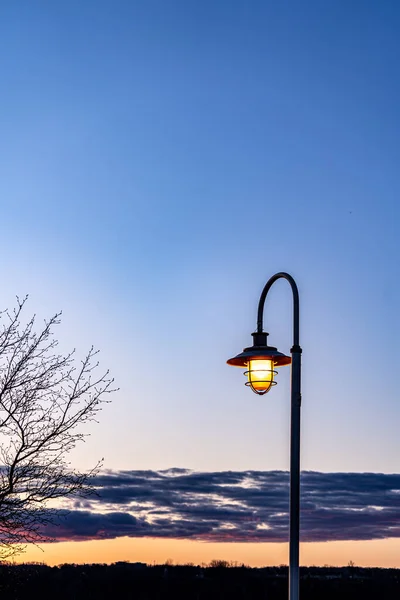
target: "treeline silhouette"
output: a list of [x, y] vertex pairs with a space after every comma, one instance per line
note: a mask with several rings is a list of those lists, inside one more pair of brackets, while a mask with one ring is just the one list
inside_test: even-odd
[[[215, 560], [208, 565], [196, 566], [191, 564], [174, 566], [170, 561], [163, 565], [146, 565], [142, 563], [119, 562], [110, 565], [100, 564], [86, 564], [82, 565], [68, 564], [52, 567], [39, 563], [17, 564], [0, 564], [0, 597], [4, 600], [23, 600], [27, 599], [54, 600], [96, 600], [119, 598], [137, 600], [245, 600], [249, 599], [276, 600], [287, 600], [288, 578], [288, 566], [256, 568]], [[400, 569], [362, 568], [351, 566], [339, 567], [301, 567], [300, 594], [306, 600], [378, 600], [400, 600]]]

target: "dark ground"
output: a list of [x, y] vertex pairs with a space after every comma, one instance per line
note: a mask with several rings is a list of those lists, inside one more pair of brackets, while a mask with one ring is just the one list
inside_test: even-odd
[[[165, 599], [180, 600], [287, 600], [287, 567], [258, 568], [223, 566], [206, 567], [186, 566], [147, 566], [140, 563], [118, 563], [111, 565], [65, 565], [54, 567], [38, 564], [14, 565], [0, 564], [0, 599], [5, 600], [71, 600], [100, 600], [104, 599], [161, 600]], [[336, 568], [330, 567], [322, 568], [301, 568], [301, 579], [300, 596], [302, 600], [400, 600], [400, 569], [369, 569], [354, 567]]]

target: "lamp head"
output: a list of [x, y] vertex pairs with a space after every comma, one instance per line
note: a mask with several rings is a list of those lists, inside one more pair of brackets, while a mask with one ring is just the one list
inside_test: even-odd
[[254, 345], [245, 349], [239, 354], [227, 361], [228, 365], [244, 368], [249, 367], [244, 373], [248, 380], [245, 385], [249, 386], [257, 395], [263, 395], [269, 391], [273, 385], [277, 385], [274, 376], [278, 373], [273, 368], [287, 365], [291, 363], [291, 358], [281, 353], [274, 347], [268, 346], [267, 341], [268, 332], [256, 332], [252, 334]]

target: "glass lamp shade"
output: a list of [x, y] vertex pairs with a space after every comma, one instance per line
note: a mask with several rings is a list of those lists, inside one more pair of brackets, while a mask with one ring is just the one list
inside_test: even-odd
[[249, 360], [248, 369], [244, 374], [249, 379], [246, 383], [256, 394], [263, 395], [269, 391], [274, 384], [275, 386], [274, 375], [277, 372], [273, 370], [274, 363], [272, 360], [262, 359]]
[[267, 333], [263, 332], [252, 333], [255, 340], [256, 344], [250, 347], [246, 348], [240, 353], [232, 358], [228, 359], [227, 364], [233, 366], [247, 369], [244, 374], [247, 377], [246, 386], [250, 387], [256, 394], [262, 395], [268, 392], [275, 383], [274, 377], [277, 373], [274, 368], [291, 364], [291, 358], [278, 351], [276, 347], [268, 346], [266, 342]]

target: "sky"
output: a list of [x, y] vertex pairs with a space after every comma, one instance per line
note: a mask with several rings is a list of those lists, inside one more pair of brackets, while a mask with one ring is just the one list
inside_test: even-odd
[[[226, 360], [251, 344], [259, 295], [269, 277], [280, 270], [290, 272], [299, 286], [301, 318], [300, 342], [303, 349], [302, 470], [316, 473], [312, 490], [322, 494], [326, 484], [354, 487], [355, 505], [343, 503], [354, 516], [350, 526], [339, 509], [344, 501], [341, 495], [318, 507], [338, 519], [323, 535], [316, 511], [304, 514], [302, 564], [370, 564], [400, 567], [399, 506], [400, 407], [397, 387], [400, 287], [398, 273], [400, 76], [398, 71], [400, 8], [395, 0], [282, 1], [164, 0], [4, 1], [0, 7], [0, 197], [3, 259], [0, 305], [11, 308], [16, 294], [30, 293], [29, 310], [42, 319], [62, 309], [63, 318], [57, 334], [62, 349], [76, 348], [83, 354], [92, 343], [100, 350], [101, 364], [110, 369], [120, 389], [90, 429], [91, 437], [70, 456], [76, 468], [89, 468], [104, 456], [105, 477], [141, 477], [148, 492], [161, 475], [179, 488], [179, 471], [211, 481], [230, 472], [237, 475], [239, 488], [247, 489], [243, 473], [255, 473], [253, 484], [265, 497], [265, 515], [247, 499], [243, 508], [258, 516], [252, 527], [263, 535], [255, 541], [238, 526], [240, 516], [232, 516], [237, 537], [222, 536], [227, 521], [217, 520], [218, 536], [205, 517], [209, 491], [199, 497], [190, 492], [188, 503], [200, 510], [196, 518], [179, 507], [161, 517], [170, 523], [191, 518], [192, 531], [157, 533], [147, 509], [165, 510], [152, 500], [144, 506], [135, 504], [136, 488], [124, 500], [104, 497], [97, 506], [77, 506], [58, 543], [44, 545], [45, 553], [30, 548], [25, 557], [53, 562], [93, 560], [205, 560], [228, 558], [255, 565], [288, 562], [285, 539], [271, 537], [271, 497], [276, 487], [267, 474], [280, 473], [283, 489], [289, 464], [289, 368], [280, 368], [277, 387], [261, 398], [246, 388], [241, 370], [226, 366]], [[291, 344], [291, 293], [285, 281], [275, 283], [266, 303], [265, 322], [271, 344], [288, 354]], [[94, 516], [107, 512], [128, 519], [119, 530], [112, 519], [91, 527]], [[363, 489], [379, 497], [363, 503]], [[204, 527], [203, 538], [194, 531], [199, 523]], [[127, 482], [110, 487], [129, 489]], [[368, 477], [377, 477], [376, 491]]]

